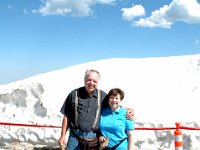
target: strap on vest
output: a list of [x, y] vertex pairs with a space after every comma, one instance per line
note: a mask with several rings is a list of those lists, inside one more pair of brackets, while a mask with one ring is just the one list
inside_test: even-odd
[[100, 104], [101, 94], [99, 88], [98, 91], [98, 104], [97, 108], [98, 106], [95, 119], [93, 126], [93, 128], [94, 130], [97, 123], [98, 118], [100, 110]]
[[78, 104], [78, 100], [77, 91], [76, 89], [75, 96], [75, 126], [78, 127], [78, 110], [77, 112]]

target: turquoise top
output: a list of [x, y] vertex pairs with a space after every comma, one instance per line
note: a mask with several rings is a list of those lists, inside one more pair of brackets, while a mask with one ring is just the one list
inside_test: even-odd
[[[134, 121], [132, 120], [127, 120], [126, 117], [127, 110], [124, 108], [120, 106], [120, 108], [113, 112], [112, 112], [111, 108], [107, 108], [103, 109], [100, 122], [100, 126], [99, 128], [101, 132], [103, 135], [104, 136], [109, 138], [109, 142], [108, 147], [112, 147], [119, 143], [120, 141], [128, 136], [126, 132], [128, 130], [133, 130], [134, 128]], [[128, 149], [128, 139], [126, 139], [115, 149], [118, 150], [124, 150]]]

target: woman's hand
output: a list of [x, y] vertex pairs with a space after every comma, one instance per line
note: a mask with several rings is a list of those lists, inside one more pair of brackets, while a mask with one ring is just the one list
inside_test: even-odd
[[100, 150], [102, 150], [106, 147], [108, 146], [109, 138], [108, 137], [100, 136], [99, 139], [100, 146]]
[[99, 143], [102, 143], [107, 140], [107, 138], [103, 136], [100, 136], [99, 139]]

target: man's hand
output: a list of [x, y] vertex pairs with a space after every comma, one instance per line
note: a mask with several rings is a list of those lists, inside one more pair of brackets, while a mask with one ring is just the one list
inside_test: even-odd
[[58, 141], [58, 144], [61, 146], [63, 146], [67, 143], [66, 142], [65, 136], [61, 136]]
[[125, 108], [127, 109], [126, 118], [129, 120], [134, 120], [134, 110], [131, 108]]
[[61, 135], [58, 141], [58, 144], [63, 147], [64, 145], [65, 147], [66, 141], [66, 133], [69, 126], [68, 123], [69, 125], [69, 121], [67, 117], [65, 116], [63, 116], [62, 126]]

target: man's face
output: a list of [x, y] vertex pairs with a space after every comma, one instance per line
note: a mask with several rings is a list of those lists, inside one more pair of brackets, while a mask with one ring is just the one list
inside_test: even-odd
[[95, 72], [90, 72], [85, 80], [85, 87], [88, 93], [88, 94], [92, 94], [97, 87], [98, 85], [99, 79], [99, 75]]

